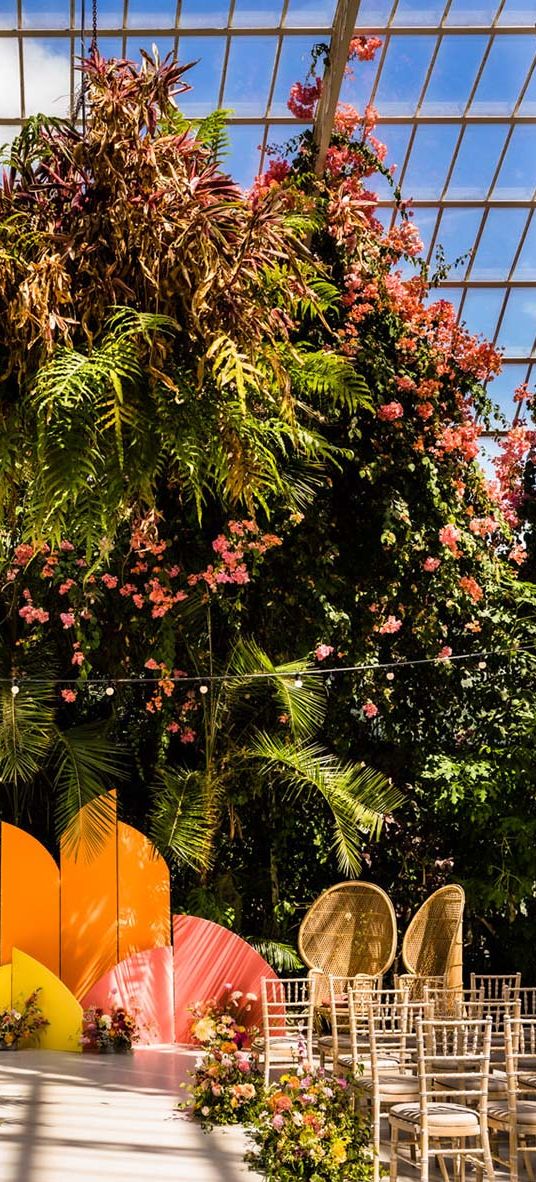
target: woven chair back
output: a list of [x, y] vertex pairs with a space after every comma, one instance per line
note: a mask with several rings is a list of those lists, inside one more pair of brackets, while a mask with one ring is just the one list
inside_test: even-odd
[[397, 939], [396, 917], [391, 900], [381, 888], [373, 884], [357, 881], [338, 884], [325, 892], [312, 904], [301, 925], [298, 942], [300, 956], [306, 965], [338, 977], [354, 977], [360, 974], [380, 976], [387, 972], [394, 959]]
[[459, 945], [465, 900], [465, 895], [461, 886], [453, 884], [441, 888], [432, 894], [422, 905], [412, 919], [404, 937], [402, 949], [402, 956], [405, 968], [409, 973], [430, 977], [445, 976], [445, 981], [451, 969], [453, 958]]

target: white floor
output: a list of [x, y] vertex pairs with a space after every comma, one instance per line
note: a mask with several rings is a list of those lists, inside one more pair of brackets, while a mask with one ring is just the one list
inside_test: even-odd
[[245, 1136], [239, 1128], [216, 1130], [207, 1136], [185, 1116], [172, 1111], [181, 1093], [178, 1087], [194, 1064], [194, 1055], [171, 1047], [139, 1049], [131, 1056], [92, 1056], [30, 1051], [0, 1053], [0, 1182], [145, 1182], [167, 1179], [177, 1182], [242, 1182], [258, 1178], [243, 1163]]

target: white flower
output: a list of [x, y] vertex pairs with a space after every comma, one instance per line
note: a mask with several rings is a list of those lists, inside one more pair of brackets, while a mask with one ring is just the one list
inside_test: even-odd
[[203, 1116], [208, 1116], [210, 1111], [209, 1107], [205, 1105], [205, 1106], [202, 1107], [201, 1112]]
[[102, 1024], [108, 1029], [111, 1027], [112, 1023], [111, 1018], [109, 1015], [103, 1014], [102, 1017]]

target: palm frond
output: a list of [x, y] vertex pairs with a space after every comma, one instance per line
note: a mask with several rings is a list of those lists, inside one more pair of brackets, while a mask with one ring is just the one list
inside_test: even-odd
[[182, 768], [163, 767], [158, 768], [152, 790], [153, 804], [150, 825], [151, 839], [163, 855], [170, 855], [179, 864], [187, 865], [200, 872], [209, 868], [213, 859], [213, 840], [215, 821], [215, 811], [212, 795], [207, 789], [206, 775], [201, 771], [192, 771]]
[[114, 796], [108, 791], [115, 782], [125, 779], [124, 755], [119, 748], [112, 746], [106, 728], [98, 722], [80, 725], [64, 731], [55, 726], [54, 745], [51, 757], [56, 795], [56, 829], [68, 853], [82, 856], [88, 861], [99, 851], [114, 821], [115, 813]]
[[261, 938], [249, 938], [248, 942], [259, 954], [266, 961], [279, 973], [298, 971], [303, 968], [303, 964], [293, 946], [281, 941]]
[[[275, 665], [267, 654], [253, 638], [241, 638], [233, 651], [229, 669], [237, 675], [236, 681], [232, 679], [226, 683], [226, 690], [236, 697], [242, 692], [266, 693], [267, 684], [274, 695], [280, 710], [288, 716], [291, 733], [302, 738], [309, 736], [321, 726], [325, 718], [326, 700], [321, 677], [317, 675], [307, 675], [308, 664], [306, 660]], [[299, 673], [303, 685], [296, 685], [295, 679]], [[257, 677], [258, 673], [267, 673], [267, 678]]]
[[3, 687], [0, 691], [0, 782], [7, 784], [29, 784], [41, 770], [47, 758], [51, 744], [51, 729], [54, 715], [52, 683], [34, 681], [27, 684], [23, 682], [16, 697], [11, 694], [11, 687]]
[[296, 799], [301, 795], [316, 792], [325, 800], [333, 815], [334, 823], [334, 836], [333, 845], [339, 865], [344, 873], [356, 872], [360, 869], [362, 835], [378, 836], [384, 816], [402, 802], [403, 796], [382, 774], [364, 766], [344, 763], [315, 743], [303, 744], [291, 744], [262, 732], [250, 744], [250, 753], [264, 762], [268, 768], [278, 772], [282, 777], [288, 794]]

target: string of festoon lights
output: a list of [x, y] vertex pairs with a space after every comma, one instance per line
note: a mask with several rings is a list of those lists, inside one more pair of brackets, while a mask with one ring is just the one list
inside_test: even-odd
[[485, 650], [425, 658], [404, 659], [396, 661], [347, 665], [308, 667], [305, 663], [302, 669], [292, 671], [279, 668], [241, 673], [182, 674], [178, 676], [161, 672], [157, 675], [122, 676], [113, 678], [93, 677], [82, 678], [23, 676], [0, 677], [0, 684], [10, 684], [12, 696], [17, 697], [23, 687], [34, 684], [84, 687], [93, 686], [103, 689], [106, 696], [112, 697], [119, 686], [155, 686], [162, 681], [176, 685], [194, 686], [202, 696], [207, 694], [212, 684], [279, 680], [299, 690], [304, 684], [304, 679], [315, 678], [333, 678], [347, 674], [384, 672], [387, 680], [395, 680], [395, 671], [420, 666], [445, 666], [476, 662], [476, 667], [481, 671], [487, 670], [489, 658], [511, 659], [521, 655], [535, 656], [534, 650], [524, 647], [515, 647], [509, 650]]

